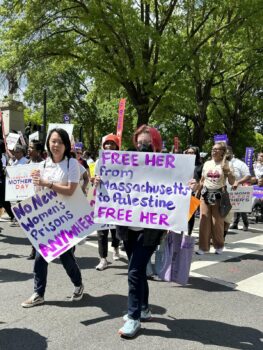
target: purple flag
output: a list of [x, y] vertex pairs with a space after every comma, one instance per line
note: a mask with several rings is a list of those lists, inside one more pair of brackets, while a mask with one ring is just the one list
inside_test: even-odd
[[254, 148], [252, 147], [246, 147], [245, 162], [249, 168], [250, 169], [252, 169], [253, 165], [253, 160]]

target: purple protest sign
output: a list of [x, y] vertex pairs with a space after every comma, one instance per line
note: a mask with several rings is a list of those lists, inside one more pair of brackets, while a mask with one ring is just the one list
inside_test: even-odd
[[219, 135], [214, 135], [214, 143], [223, 142], [227, 143], [226, 144], [228, 143], [228, 139], [227, 134], [221, 134]]
[[263, 199], [263, 187], [257, 186], [253, 186], [253, 197], [260, 198], [258, 199]]
[[252, 147], [246, 147], [245, 162], [249, 168], [250, 169], [252, 169], [253, 165], [253, 160], [254, 148]]
[[74, 146], [75, 149], [83, 149], [83, 143], [81, 142], [76, 142]]

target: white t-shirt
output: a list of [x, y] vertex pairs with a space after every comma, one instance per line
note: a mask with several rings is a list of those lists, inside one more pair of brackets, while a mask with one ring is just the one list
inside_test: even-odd
[[[204, 182], [204, 186], [208, 188], [208, 189], [215, 190], [222, 188], [225, 184], [225, 178], [224, 174], [222, 170], [221, 162], [217, 163], [213, 160], [205, 161], [202, 172], [202, 176], [205, 178]], [[230, 169], [233, 173], [233, 169], [230, 165]]]
[[229, 162], [232, 167], [234, 170], [235, 179], [238, 180], [246, 176], [250, 176], [250, 172], [248, 166], [242, 161], [238, 159], [233, 157]]
[[41, 172], [41, 178], [42, 178], [51, 182], [64, 184], [71, 183], [79, 183], [80, 179], [80, 169], [78, 161], [76, 159], [72, 158], [69, 159], [67, 158], [58, 163], [54, 163], [51, 158], [49, 158], [43, 162], [43, 168]]
[[263, 164], [259, 163], [261, 162], [256, 162], [253, 167], [254, 167], [255, 178], [256, 177], [258, 179], [260, 179], [261, 176], [263, 176]]

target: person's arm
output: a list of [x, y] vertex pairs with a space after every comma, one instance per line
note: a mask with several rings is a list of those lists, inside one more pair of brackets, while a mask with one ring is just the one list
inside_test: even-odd
[[250, 175], [245, 175], [247, 176], [243, 176], [240, 180], [235, 180], [233, 186], [232, 184], [232, 189], [235, 190], [236, 190], [238, 186], [246, 182], [250, 181], [251, 177]]
[[83, 174], [83, 183], [81, 187], [84, 194], [86, 194], [87, 184], [88, 186], [89, 180], [89, 179], [87, 171], [84, 173]]
[[67, 184], [54, 183], [47, 180], [41, 179], [39, 175], [34, 175], [32, 176], [33, 180], [33, 183], [35, 186], [39, 186], [44, 187], [51, 189], [56, 192], [63, 195], [71, 196], [74, 192], [76, 189], [78, 185], [78, 183], [74, 183], [70, 182]]

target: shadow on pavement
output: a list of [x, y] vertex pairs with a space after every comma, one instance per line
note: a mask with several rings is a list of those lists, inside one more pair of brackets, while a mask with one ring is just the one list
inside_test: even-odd
[[242, 262], [240, 261], [247, 260], [254, 260], [263, 261], [263, 255], [255, 254], [247, 254], [245, 255], [244, 255], [236, 257], [223, 261], [223, 263]]
[[[1, 243], [5, 243], [19, 245], [31, 245], [30, 241], [25, 237], [16, 237], [8, 235], [5, 235], [1, 233], [0, 236], [0, 241]], [[2, 238], [3, 236], [3, 240]]]
[[0, 283], [13, 282], [25, 281], [33, 278], [33, 273], [25, 273], [7, 269], [0, 269]]
[[[82, 300], [77, 302], [63, 301], [49, 301], [45, 302], [46, 305], [50, 305], [62, 307], [78, 308], [79, 307], [95, 307], [101, 309], [106, 315], [98, 318], [86, 320], [81, 322], [83, 325], [87, 326], [108, 320], [116, 318], [122, 318], [127, 311], [127, 297], [122, 295], [115, 294], [111, 294], [95, 297], [88, 294], [84, 293]], [[163, 315], [166, 311], [166, 309], [157, 305], [151, 305], [151, 310], [156, 314]]]
[[[228, 287], [221, 284], [215, 283], [199, 278], [194, 277], [190, 277], [187, 285], [185, 286], [181, 286], [177, 285], [176, 288], [199, 289], [198, 290], [213, 292], [233, 292], [236, 290], [232, 289], [236, 286], [233, 283], [233, 287]], [[199, 270], [195, 270], [196, 273]]]
[[9, 254], [5, 255], [0, 255], [0, 260], [6, 259], [17, 258], [24, 258], [25, 256], [23, 255]]
[[47, 339], [39, 334], [29, 329], [23, 328], [24, 329], [16, 328], [11, 328], [9, 329], [4, 329], [0, 330], [0, 349], [5, 350], [15, 350], [22, 349], [39, 350], [43, 350], [48, 348], [47, 343]]
[[205, 345], [215, 345], [233, 349], [249, 350], [262, 350], [263, 344], [260, 338], [262, 338], [262, 332], [257, 329], [246, 327], [242, 327], [220, 322], [208, 320], [190, 319], [175, 319], [170, 316], [170, 319], [158, 318], [154, 318], [154, 322], [157, 322], [167, 327], [168, 330], [155, 330], [147, 328], [142, 329], [142, 334], [149, 336], [168, 338], [182, 339], [199, 342]]

